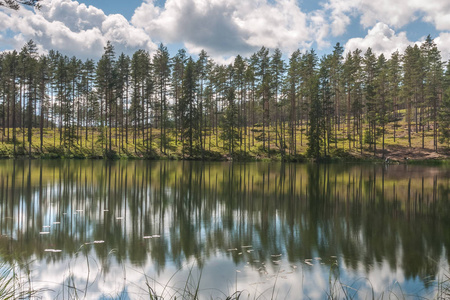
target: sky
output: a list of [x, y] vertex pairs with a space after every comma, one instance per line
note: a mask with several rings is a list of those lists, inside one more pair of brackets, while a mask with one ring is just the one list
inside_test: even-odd
[[331, 53], [335, 44], [339, 42], [347, 52], [358, 48], [364, 51], [369, 47], [378, 55], [382, 53], [388, 57], [396, 50], [403, 52], [407, 46], [422, 42], [428, 34], [433, 37], [441, 52], [444, 61], [450, 59], [450, 0], [325, 0], [319, 1], [305, 0], [120, 0], [42, 0], [40, 10], [25, 8], [15, 11], [0, 7], [0, 51], [19, 50], [31, 39], [36, 43], [40, 52], [45, 53], [52, 49], [67, 55], [84, 59], [88, 58], [97, 59], [101, 57], [107, 41], [111, 41], [117, 54], [124, 53], [130, 55], [140, 48], [153, 53], [162, 42], [173, 56], [181, 47], [194, 57], [203, 49], [218, 63], [229, 63], [238, 54], [247, 57], [264, 46], [270, 49], [280, 48], [286, 57], [299, 48], [303, 52], [314, 49], [319, 56]]

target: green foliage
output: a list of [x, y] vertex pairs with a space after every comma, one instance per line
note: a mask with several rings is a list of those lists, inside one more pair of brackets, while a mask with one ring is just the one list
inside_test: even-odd
[[450, 147], [450, 87], [445, 91], [444, 96], [442, 101], [441, 108], [439, 113], [440, 129], [440, 142], [447, 145], [447, 147]]
[[231, 156], [233, 156], [234, 150], [238, 145], [239, 140], [238, 119], [238, 110], [237, 106], [235, 102], [235, 92], [233, 88], [229, 88], [227, 94], [227, 100], [228, 104], [222, 121], [222, 129], [221, 137], [224, 142], [224, 148], [228, 151]]
[[[432, 38], [428, 36], [424, 43], [408, 47], [404, 53], [394, 52], [388, 60], [369, 49], [364, 54], [358, 48], [343, 58], [343, 47], [337, 44], [332, 54], [326, 55], [319, 62], [314, 50], [304, 52], [294, 51], [288, 61], [283, 61], [281, 52], [278, 48], [272, 52], [264, 46], [247, 59], [238, 55], [232, 64], [226, 65], [217, 64], [202, 50], [197, 60], [188, 58], [184, 49], [171, 58], [167, 48], [161, 44], [153, 57], [145, 50], [136, 50], [131, 59], [123, 53], [116, 59], [113, 45], [107, 41], [101, 59], [96, 63], [92, 60], [83, 61], [51, 50], [48, 55], [39, 56], [34, 41], [28, 41], [20, 51], [5, 52], [0, 55], [0, 123], [3, 133], [0, 157], [23, 156], [66, 157], [109, 157], [109, 151], [116, 151], [115, 157], [136, 157], [205, 156], [205, 150], [218, 151], [224, 156], [233, 157], [235, 151], [250, 152], [263, 159], [273, 156], [275, 160], [286, 155], [294, 156], [307, 151], [308, 156], [316, 158], [327, 155], [333, 148], [357, 148], [362, 156], [367, 150], [363, 144], [369, 144], [374, 156], [380, 139], [390, 147], [397, 145], [415, 147], [419, 138], [421, 147], [438, 151], [438, 145], [448, 146], [450, 137], [447, 112], [450, 81], [450, 70], [444, 66], [440, 52]], [[48, 146], [57, 147], [62, 146], [62, 150], [55, 151]]]

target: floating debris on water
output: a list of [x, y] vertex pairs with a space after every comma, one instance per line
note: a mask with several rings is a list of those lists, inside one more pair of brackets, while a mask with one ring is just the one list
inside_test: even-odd
[[250, 253], [254, 251], [252, 248], [251, 250], [247, 250], [247, 253]]
[[259, 260], [255, 260], [252, 262], [256, 263], [261, 262]]
[[159, 238], [161, 236], [159, 235], [152, 235], [152, 238]]
[[97, 244], [105, 243], [105, 241], [103, 240], [97, 240], [92, 243]]
[[53, 222], [54, 225], [56, 225], [60, 224], [60, 222]]
[[305, 264], [310, 265], [308, 266], [313, 266], [313, 264], [309, 261], [305, 260]]
[[242, 272], [240, 270], [236, 270], [237, 274], [238, 273]]
[[230, 248], [232, 249], [227, 249], [227, 251], [236, 251], [239, 249], [235, 248]]
[[103, 212], [109, 212], [109, 210], [108, 209], [104, 209]]
[[271, 257], [280, 257], [283, 255], [281, 254], [275, 254], [271, 255]]
[[242, 255], [242, 252], [239, 252], [238, 255]]
[[84, 212], [84, 210], [80, 209], [78, 210], [75, 211], [77, 212]]
[[332, 258], [337, 258], [337, 256], [329, 256]]
[[245, 245], [240, 247], [244, 248], [250, 248], [253, 246], [251, 245]]
[[322, 260], [322, 258], [318, 257], [313, 258], [316, 260]]
[[45, 226], [42, 227], [44, 228], [51, 228], [51, 226], [47, 225]]
[[278, 264], [282, 261], [280, 260], [275, 260], [277, 261], [273, 261], [273, 263]]
[[62, 252], [62, 250], [56, 249], [45, 249], [44, 252], [47, 252], [58, 253]]
[[116, 217], [117, 220], [123, 220], [125, 218], [121, 217]]
[[45, 231], [41, 232], [39, 232], [39, 234], [44, 235], [46, 235], [50, 233], [51, 232]]
[[296, 269], [298, 267], [295, 265], [291, 265], [291, 268]]
[[153, 237], [151, 236], [144, 236], [143, 239], [151, 239]]
[[266, 282], [256, 282], [254, 283], [249, 284], [251, 285], [255, 285], [266, 284]]

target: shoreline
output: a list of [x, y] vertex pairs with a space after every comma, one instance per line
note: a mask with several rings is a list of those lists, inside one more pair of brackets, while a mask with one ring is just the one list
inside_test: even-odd
[[210, 152], [204, 156], [198, 155], [191, 157], [181, 155], [177, 153], [166, 155], [146, 155], [146, 153], [142, 153], [135, 155], [119, 155], [115, 153], [112, 155], [103, 154], [94, 155], [75, 153], [55, 153], [49, 152], [20, 155], [0, 155], [0, 160], [14, 159], [20, 160], [27, 159], [57, 160], [59, 159], [68, 160], [105, 160], [109, 161], [126, 160], [162, 160], [185, 161], [224, 162], [274, 162], [297, 163], [356, 163], [411, 164], [436, 165], [450, 165], [450, 156], [440, 153], [434, 153], [431, 155], [423, 155], [423, 153], [409, 151], [407, 156], [402, 156], [403, 152], [399, 153], [388, 153], [384, 158], [382, 157], [365, 154], [362, 155], [344, 151], [337, 151], [339, 155], [329, 155], [320, 159], [308, 158], [305, 154], [289, 155], [284, 156], [279, 153], [269, 156], [261, 154], [247, 153], [243, 155], [240, 153], [234, 157], [216, 152], [212, 153]]

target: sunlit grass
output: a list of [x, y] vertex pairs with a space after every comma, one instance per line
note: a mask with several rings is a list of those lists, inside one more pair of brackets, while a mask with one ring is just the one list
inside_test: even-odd
[[[161, 146], [161, 133], [159, 128], [140, 130], [135, 134], [129, 127], [127, 143], [125, 129], [117, 128], [111, 129], [111, 142], [109, 135], [109, 129], [104, 128], [102, 137], [102, 130], [95, 128], [88, 128], [87, 135], [84, 128], [75, 131], [75, 135], [70, 145], [64, 139], [64, 131], [60, 132], [59, 128], [44, 128], [44, 137], [41, 151], [40, 136], [40, 129], [35, 127], [32, 131], [32, 142], [30, 147], [27, 129], [17, 128], [16, 133], [15, 153], [12, 141], [12, 129], [9, 129], [9, 142], [6, 130], [4, 135], [0, 134], [0, 157], [28, 156], [50, 158], [64, 157], [71, 158], [157, 158], [180, 159], [189, 156], [184, 151], [180, 133], [176, 134], [175, 129], [168, 129], [166, 135], [166, 143]], [[236, 159], [247, 160], [251, 159], [262, 160], [268, 158], [277, 160], [286, 159], [295, 147], [297, 154], [305, 154], [307, 147], [307, 128], [305, 124], [296, 128], [296, 138], [295, 145], [291, 143], [290, 133], [286, 124], [282, 134], [278, 125], [278, 133], [274, 125], [266, 129], [266, 145], [264, 149], [261, 127], [250, 127], [241, 131], [242, 137], [237, 144], [234, 149]], [[365, 157], [373, 155], [374, 144], [368, 144], [365, 137], [358, 136], [362, 131], [355, 132], [352, 118], [350, 132], [346, 127], [346, 122], [334, 127], [330, 138], [329, 155], [342, 158]], [[198, 150], [200, 146], [196, 145], [196, 157], [209, 160], [226, 159], [230, 153], [221, 137], [222, 130], [218, 127], [215, 131], [208, 129], [202, 133], [203, 143], [203, 153]], [[392, 122], [386, 125], [384, 140], [386, 151], [398, 151], [403, 148], [409, 149], [407, 125], [404, 118], [396, 123]], [[411, 151], [417, 151], [422, 148], [422, 133], [420, 128], [413, 123], [411, 129]], [[424, 149], [433, 150], [433, 130], [427, 124], [424, 128]], [[381, 133], [376, 140], [378, 156], [382, 157], [382, 138]], [[446, 146], [439, 143], [438, 147], [445, 152]], [[105, 149], [109, 148], [110, 143], [112, 152], [106, 154]], [[283, 151], [281, 140], [283, 140], [287, 148]], [[350, 146], [348, 141], [349, 133], [352, 138]], [[363, 135], [367, 124], [363, 124]]]

